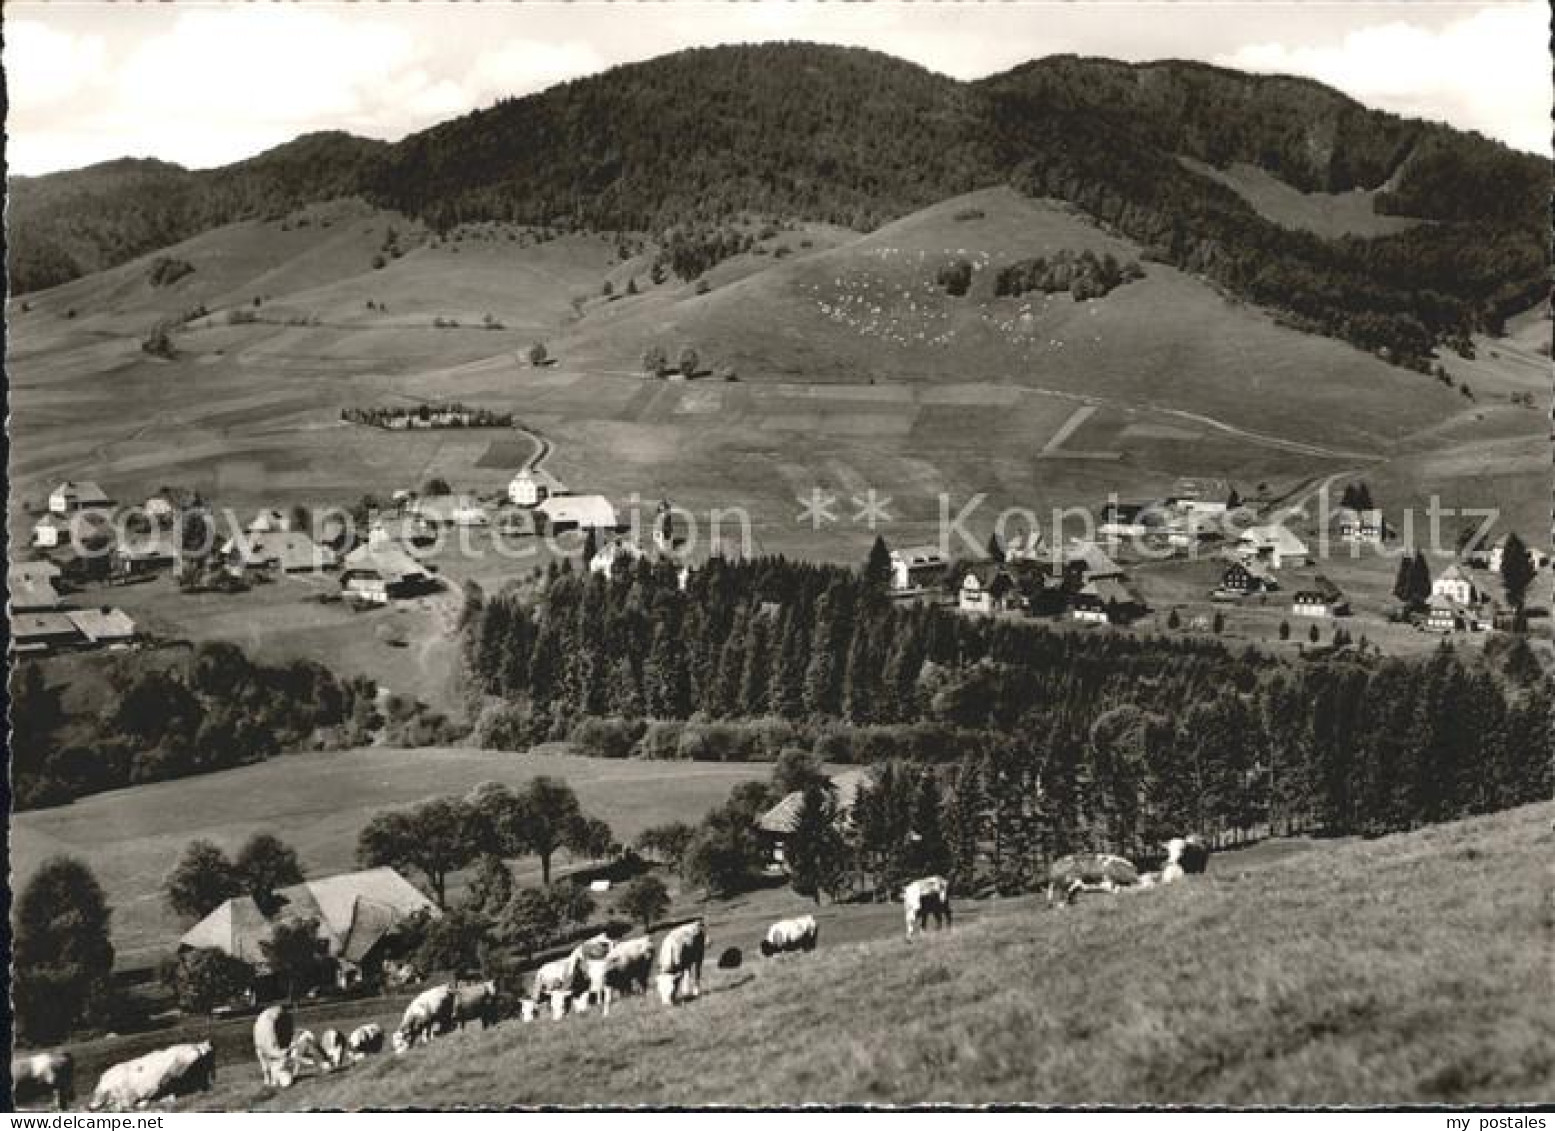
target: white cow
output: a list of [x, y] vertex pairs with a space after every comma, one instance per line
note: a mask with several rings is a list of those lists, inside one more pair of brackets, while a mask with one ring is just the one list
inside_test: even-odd
[[602, 933], [582, 942], [564, 958], [554, 960], [540, 967], [534, 978], [532, 996], [536, 1002], [550, 1002], [552, 1020], [561, 1020], [573, 999], [588, 988], [586, 963], [591, 955], [602, 956], [607, 953], [611, 944], [608, 935]]
[[16, 1102], [32, 1102], [52, 1095], [57, 1110], [64, 1111], [67, 1105], [74, 1102], [74, 1059], [69, 1052], [47, 1052], [22, 1057], [11, 1061], [13, 1097]]
[[476, 984], [456, 988], [450, 1015], [450, 1022], [461, 1030], [466, 1022], [480, 1020], [483, 1030], [497, 1023], [500, 1006], [500, 999], [495, 981], [490, 980]]
[[384, 1031], [378, 1023], [370, 1023], [359, 1027], [352, 1032], [347, 1041], [347, 1048], [353, 1059], [361, 1059], [370, 1054], [376, 1054], [382, 1050], [384, 1042]]
[[256, 1018], [253, 1028], [253, 1044], [261, 1069], [263, 1084], [286, 1089], [294, 1082], [296, 1071], [291, 1055], [293, 1040], [293, 1017], [289, 1008], [281, 1005], [273, 1005], [262, 1011]]
[[603, 957], [585, 959], [585, 968], [588, 981], [587, 995], [581, 1000], [579, 1007], [582, 1012], [589, 1000], [597, 1000], [601, 1003], [603, 1016], [609, 1017], [612, 997], [629, 992], [645, 993], [651, 976], [654, 948], [652, 939], [646, 936], [615, 943]]
[[1051, 906], [1067, 906], [1082, 892], [1113, 892], [1135, 888], [1140, 884], [1140, 874], [1133, 863], [1119, 856], [1103, 853], [1079, 853], [1062, 857], [1052, 864], [1049, 871], [1048, 901]]
[[674, 929], [665, 936], [660, 948], [657, 984], [660, 998], [664, 1005], [672, 1005], [678, 1000], [691, 1000], [700, 996], [700, 974], [707, 944], [707, 934], [702, 920], [698, 919]]
[[1203, 874], [1207, 869], [1209, 851], [1195, 834], [1184, 838], [1173, 838], [1164, 845], [1168, 853], [1167, 861], [1162, 870], [1161, 882], [1166, 883], [1176, 882], [1188, 874]]
[[197, 1089], [209, 1090], [215, 1080], [215, 1060], [213, 1046], [207, 1041], [194, 1044], [182, 1044], [168, 1047], [110, 1067], [100, 1078], [89, 1106], [93, 1112], [108, 1107], [120, 1110], [144, 1107], [158, 1100], [188, 1093]]
[[913, 881], [906, 886], [903, 893], [904, 912], [907, 938], [911, 939], [915, 933], [926, 928], [928, 918], [932, 915], [937, 928], [949, 927], [953, 922], [949, 881], [940, 876], [930, 876]]
[[806, 952], [813, 951], [818, 941], [818, 926], [813, 914], [777, 922], [769, 928], [760, 946], [762, 954], [767, 957], [801, 951]]
[[396, 1054], [401, 1054], [417, 1044], [426, 1043], [449, 1028], [455, 997], [453, 987], [445, 984], [428, 989], [416, 997], [405, 1010], [400, 1026], [393, 1035], [393, 1043]]

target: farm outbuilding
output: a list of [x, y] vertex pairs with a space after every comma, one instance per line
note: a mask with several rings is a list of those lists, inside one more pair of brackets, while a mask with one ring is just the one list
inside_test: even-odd
[[615, 507], [603, 496], [595, 494], [561, 496], [548, 498], [536, 508], [544, 515], [552, 530], [558, 532], [574, 529], [617, 530], [620, 524]]

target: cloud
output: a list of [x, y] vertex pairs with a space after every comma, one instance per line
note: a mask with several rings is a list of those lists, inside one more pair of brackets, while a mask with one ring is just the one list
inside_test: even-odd
[[88, 89], [100, 77], [106, 53], [105, 45], [101, 37], [75, 35], [57, 30], [34, 20], [18, 20], [5, 28], [4, 64], [7, 74], [7, 93], [12, 114], [42, 110], [73, 98]]
[[1406, 115], [1447, 120], [1459, 128], [1472, 129], [1528, 151], [1547, 155], [1551, 150], [1551, 82], [1548, 52], [1548, 12], [1543, 5], [1518, 4], [1490, 7], [1434, 31], [1397, 21], [1355, 29], [1336, 44], [1292, 47], [1277, 42], [1251, 43], [1214, 60], [1223, 65], [1251, 71], [1305, 75], [1336, 87], [1367, 104]]
[[539, 91], [556, 84], [603, 70], [611, 63], [591, 46], [578, 42], [550, 42], [534, 39], [507, 40], [501, 47], [479, 55], [470, 71], [466, 86], [476, 99], [488, 103], [500, 97], [521, 96]]

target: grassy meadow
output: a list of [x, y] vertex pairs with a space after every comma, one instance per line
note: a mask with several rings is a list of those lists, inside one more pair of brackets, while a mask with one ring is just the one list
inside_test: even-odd
[[[408, 749], [372, 748], [282, 756], [256, 765], [176, 781], [139, 786], [92, 796], [62, 807], [15, 814], [11, 824], [11, 868], [18, 888], [50, 854], [67, 853], [85, 860], [101, 882], [113, 911], [113, 936], [120, 964], [136, 964], [165, 952], [185, 928], [162, 901], [161, 882], [191, 839], [206, 838], [233, 852], [254, 832], [272, 832], [297, 850], [307, 875], [319, 876], [354, 869], [357, 833], [377, 811], [439, 795], [460, 794], [487, 780], [518, 786], [543, 773], [566, 779], [576, 791], [585, 810], [606, 820], [624, 844], [646, 827], [672, 820], [696, 821], [741, 782], [766, 778], [771, 768], [764, 764], [722, 764], [601, 760], [561, 754], [517, 753], [450, 748]], [[538, 878], [538, 864], [525, 859], [523, 866]]]
[[[1548, 1102], [1555, 1093], [1555, 1015], [1548, 1009], [1553, 930], [1548, 860], [1555, 847], [1555, 808], [1545, 804], [1370, 841], [1274, 843], [1214, 856], [1207, 875], [1167, 889], [1086, 900], [1058, 913], [1032, 898], [962, 906], [956, 928], [907, 945], [900, 936], [899, 907], [824, 908], [820, 949], [814, 956], [709, 973], [701, 1001], [669, 1012], [650, 999], [627, 1000], [606, 1022], [594, 1017], [464, 1032], [397, 1059], [388, 1055], [281, 1093], [262, 1088], [245, 1057], [197, 1107], [282, 1109], [481, 1104], [709, 1104], [987, 1102], [1290, 1105]], [[711, 945], [750, 945], [758, 935], [711, 919]], [[829, 921], [868, 916], [872, 937], [838, 938]]]

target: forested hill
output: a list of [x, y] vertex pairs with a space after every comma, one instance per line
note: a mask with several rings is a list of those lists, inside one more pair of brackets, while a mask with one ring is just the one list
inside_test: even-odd
[[10, 178], [8, 238], [11, 285], [15, 294], [38, 290], [116, 265], [236, 219], [282, 213], [304, 203], [355, 193], [361, 184], [367, 159], [387, 148], [386, 144], [338, 132], [309, 134], [243, 162], [200, 173], [157, 160], [123, 159], [47, 176]]
[[[481, 220], [656, 232], [753, 211], [869, 228], [970, 189], [1002, 183], [1071, 201], [1154, 251], [1315, 329], [1418, 362], [1433, 343], [1495, 322], [1539, 295], [1548, 258], [1542, 223], [1551, 180], [1548, 162], [1448, 128], [1373, 111], [1314, 81], [1244, 74], [1187, 62], [1131, 64], [1066, 56], [1040, 60], [975, 83], [964, 84], [878, 52], [804, 44], [766, 44], [691, 50], [618, 68], [454, 119], [389, 146], [340, 135], [315, 135], [254, 160], [207, 173], [123, 163], [14, 184], [12, 284], [32, 290], [130, 257], [225, 220], [289, 208], [307, 199], [353, 192], [441, 227]], [[1430, 221], [1396, 236], [1328, 242], [1264, 220], [1234, 192], [1184, 167], [1179, 158], [1257, 165], [1302, 191], [1378, 190], [1378, 209]]]

